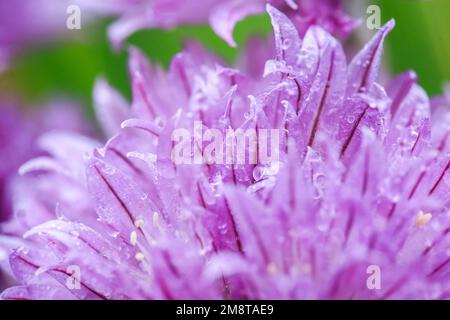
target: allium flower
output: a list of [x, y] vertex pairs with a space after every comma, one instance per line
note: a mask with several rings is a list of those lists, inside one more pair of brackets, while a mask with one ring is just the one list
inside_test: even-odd
[[[444, 111], [439, 122], [430, 121], [430, 101], [411, 71], [401, 75], [385, 88], [378, 81], [384, 39], [395, 25], [389, 21], [349, 63], [339, 42], [321, 27], [310, 27], [302, 40], [290, 19], [269, 4], [268, 9], [275, 32], [276, 56], [267, 61], [263, 79], [250, 77], [234, 69], [221, 66], [219, 60], [192, 44], [174, 58], [167, 72], [149, 64], [136, 48], [130, 49], [130, 71], [133, 93], [131, 109], [117, 93], [102, 80], [97, 83], [94, 93], [99, 120], [107, 133], [115, 135], [102, 148], [96, 148], [97, 142], [74, 135], [50, 134], [43, 137], [40, 144], [49, 154], [22, 165], [23, 179], [16, 196], [16, 224], [9, 227], [9, 234], [25, 234], [10, 256], [11, 270], [19, 284], [2, 292], [3, 299], [220, 299], [354, 299], [363, 298], [386, 299], [404, 298], [446, 299], [450, 293], [449, 221], [450, 113]], [[172, 160], [173, 141], [171, 136], [176, 128], [192, 129], [196, 120], [221, 132], [231, 128], [280, 128], [279, 163], [235, 165], [205, 162], [200, 164], [175, 164]], [[369, 284], [367, 271], [374, 268], [381, 272], [381, 281], [375, 289]], [[2, 241], [3, 247], [14, 248], [13, 238], [5, 237]], [[204, 150], [201, 142], [193, 147]]]

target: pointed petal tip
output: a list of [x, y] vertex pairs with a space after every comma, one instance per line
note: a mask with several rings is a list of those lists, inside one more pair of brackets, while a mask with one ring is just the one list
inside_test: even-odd
[[180, 107], [172, 117], [171, 120], [175, 123], [177, 123], [180, 119], [183, 112], [183, 111]]
[[396, 24], [395, 20], [396, 19], [392, 18], [378, 31], [384, 35], [386, 35], [391, 32], [394, 28]]
[[279, 11], [269, 3], [267, 3], [266, 6], [266, 11], [269, 12], [270, 15], [270, 12], [277, 11]]
[[210, 24], [215, 33], [221, 37], [226, 43], [232, 47], [237, 47], [233, 34], [236, 24], [246, 18], [247, 16], [259, 14], [264, 11], [263, 2], [259, 1], [223, 1], [223, 3], [219, 4], [213, 11], [209, 18]]
[[219, 30], [215, 30], [216, 34], [231, 47], [233, 48], [237, 48], [237, 44], [234, 38], [232, 33], [223, 32]]
[[[269, 15], [272, 21], [277, 19], [277, 17], [284, 16], [286, 15], [268, 2], [266, 5], [266, 11]], [[287, 20], [287, 17], [286, 18]]]
[[226, 42], [228, 43], [230, 47], [235, 48], [237, 48], [237, 44], [233, 38], [230, 38], [232, 39], [228, 39], [230, 40]]
[[121, 124], [121, 129], [125, 129], [128, 128], [133, 127], [134, 121], [134, 119], [126, 119], [128, 120], [124, 120]]
[[162, 129], [162, 127], [155, 124], [149, 121], [140, 119], [138, 118], [133, 118], [125, 120], [121, 124], [121, 128], [124, 129], [128, 128], [137, 129], [143, 130], [151, 133], [156, 136], [160, 136]]
[[129, 61], [139, 61], [144, 60], [146, 61], [147, 59], [143, 51], [139, 48], [133, 45], [129, 45], [127, 48], [128, 56]]
[[98, 85], [104, 84], [108, 82], [107, 81], [104, 75], [98, 75], [95, 79], [94, 83], [94, 87]]

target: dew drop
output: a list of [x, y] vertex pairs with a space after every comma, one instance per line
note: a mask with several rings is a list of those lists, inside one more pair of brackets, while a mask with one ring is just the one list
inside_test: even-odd
[[288, 49], [291, 45], [292, 43], [291, 39], [284, 39], [283, 43], [282, 44], [282, 49], [284, 50]]
[[350, 115], [348, 116], [347, 117], [347, 122], [350, 124], [354, 123], [356, 119], [355, 120], [355, 116], [351, 115]]
[[108, 175], [114, 175], [116, 173], [116, 169], [114, 167], [110, 166], [104, 166], [102, 169], [103, 173], [107, 174]]

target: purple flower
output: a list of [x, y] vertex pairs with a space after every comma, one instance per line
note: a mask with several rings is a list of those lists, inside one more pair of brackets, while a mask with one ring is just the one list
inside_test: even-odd
[[[20, 168], [22, 178], [17, 185], [15, 218], [8, 228], [8, 234], [23, 235], [23, 239], [3, 236], [1, 245], [12, 252], [9, 259], [12, 273], [19, 284], [1, 293], [4, 299], [291, 299], [447, 299], [450, 293], [449, 222], [450, 114], [443, 109], [439, 121], [431, 121], [430, 101], [411, 71], [401, 75], [385, 87], [378, 82], [384, 39], [395, 25], [389, 21], [349, 63], [340, 44], [325, 29], [315, 26], [309, 28], [302, 40], [290, 19], [272, 6], [267, 5], [275, 33], [276, 55], [265, 63], [264, 78], [251, 77], [234, 69], [222, 66], [219, 60], [192, 43], [174, 58], [167, 72], [150, 64], [136, 48], [130, 48], [130, 72], [133, 94], [131, 106], [101, 79], [97, 82], [94, 92], [97, 114], [105, 133], [113, 135], [103, 148], [81, 136], [53, 133], [41, 138], [40, 145], [48, 155], [29, 161]], [[179, 128], [191, 130], [197, 121], [220, 132], [230, 129], [280, 129], [278, 163], [221, 164], [205, 161], [199, 164], [177, 164], [172, 161], [172, 133]], [[204, 142], [194, 140], [194, 150], [204, 151]]]

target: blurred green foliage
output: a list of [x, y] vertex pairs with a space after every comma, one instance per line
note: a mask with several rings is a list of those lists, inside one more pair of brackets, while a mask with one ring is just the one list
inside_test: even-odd
[[[92, 115], [91, 91], [95, 80], [99, 74], [105, 76], [111, 84], [121, 91], [126, 97], [130, 98], [130, 90], [127, 73], [127, 55], [125, 50], [113, 52], [106, 37], [106, 29], [111, 21], [103, 20], [92, 25], [86, 26], [75, 39], [67, 37], [56, 42], [28, 50], [26, 54], [17, 58], [16, 67], [0, 79], [0, 91], [17, 92], [29, 102], [37, 102], [53, 95], [58, 94], [71, 97], [87, 106]], [[450, 11], [450, 0], [369, 0], [368, 3], [380, 5], [383, 22], [395, 17], [397, 26], [387, 40], [387, 54], [391, 69], [396, 73], [413, 68], [419, 75], [421, 83], [431, 95], [440, 92], [444, 80], [450, 79], [450, 38], [447, 33], [450, 28], [450, 20], [447, 15]], [[186, 38], [194, 38], [222, 56], [228, 61], [232, 61], [237, 57], [239, 50], [228, 47], [208, 26], [184, 26], [170, 31], [148, 30], [138, 32], [129, 39], [128, 43], [137, 46], [146, 53], [151, 60], [167, 66], [173, 55], [180, 51]], [[238, 24], [234, 35], [241, 49], [249, 36], [256, 33], [264, 35], [271, 32], [270, 22], [267, 16], [249, 18]], [[362, 11], [360, 16], [364, 19], [366, 13]]]

